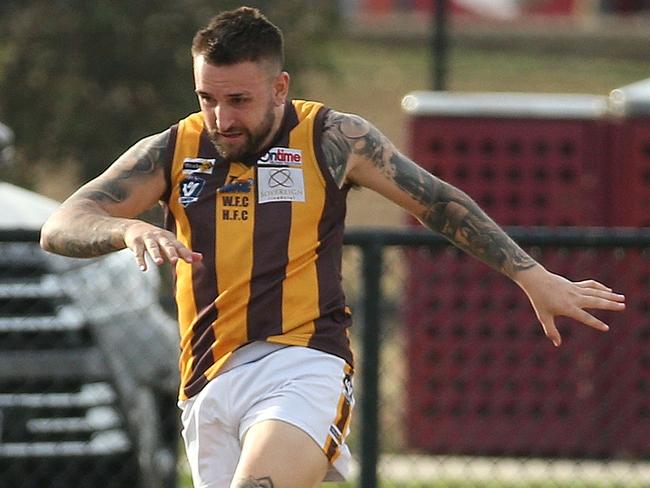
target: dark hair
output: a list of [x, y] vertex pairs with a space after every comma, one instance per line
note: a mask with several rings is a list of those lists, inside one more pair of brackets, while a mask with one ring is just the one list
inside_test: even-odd
[[284, 48], [283, 37], [280, 29], [273, 24], [256, 8], [242, 7], [235, 10], [223, 12], [214, 17], [206, 27], [198, 31], [193, 39], [192, 48], [193, 56], [202, 55], [213, 65], [230, 65], [246, 61], [270, 60], [278, 64], [280, 70], [284, 63]]

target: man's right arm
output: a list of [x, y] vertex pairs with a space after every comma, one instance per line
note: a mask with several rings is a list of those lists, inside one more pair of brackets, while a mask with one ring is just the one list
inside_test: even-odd
[[198, 257], [179, 242], [172, 233], [136, 218], [140, 214], [154, 206], [166, 191], [164, 160], [165, 152], [169, 142], [170, 131], [168, 130], [141, 140], [124, 153], [101, 175], [84, 185], [66, 200], [47, 220], [41, 231], [41, 246], [48, 251], [72, 257], [94, 257], [128, 247], [134, 252], [138, 266], [142, 269], [146, 269], [144, 254], [148, 252], [158, 265], [166, 259], [174, 263], [179, 257], [189, 262]]

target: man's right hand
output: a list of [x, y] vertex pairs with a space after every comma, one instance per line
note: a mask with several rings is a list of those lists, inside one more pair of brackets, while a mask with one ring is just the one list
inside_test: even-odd
[[138, 222], [129, 226], [124, 234], [124, 243], [134, 254], [138, 267], [144, 272], [147, 268], [145, 254], [149, 254], [156, 265], [162, 265], [165, 261], [169, 261], [173, 266], [180, 259], [188, 263], [198, 262], [202, 260], [202, 254], [193, 251], [187, 248], [184, 244], [177, 240], [174, 234], [164, 229], [145, 222]]

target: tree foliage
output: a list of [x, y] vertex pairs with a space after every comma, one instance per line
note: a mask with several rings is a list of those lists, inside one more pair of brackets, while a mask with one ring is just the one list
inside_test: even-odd
[[[41, 0], [19, 1], [5, 0], [0, 7], [0, 118], [15, 130], [18, 161], [35, 161], [55, 168], [58, 161], [73, 161], [81, 165], [80, 175], [85, 181], [98, 174], [127, 147], [145, 135], [163, 130], [196, 109], [191, 70], [190, 45], [194, 32], [219, 11], [240, 6], [240, 1], [185, 0]], [[246, 2], [261, 8], [269, 18], [283, 29], [287, 46], [287, 67], [294, 76], [302, 69], [327, 67], [327, 41], [337, 34], [335, 2], [324, 0], [284, 0], [280, 2], [269, 1]]]

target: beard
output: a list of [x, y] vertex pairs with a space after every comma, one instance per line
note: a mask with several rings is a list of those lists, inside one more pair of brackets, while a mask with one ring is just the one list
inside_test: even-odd
[[248, 165], [254, 164], [253, 160], [257, 158], [262, 148], [262, 144], [266, 141], [273, 127], [275, 116], [272, 102], [268, 108], [262, 121], [256, 127], [251, 130], [244, 127], [233, 126], [228, 132], [237, 132], [242, 134], [244, 141], [236, 145], [230, 144], [227, 139], [221, 135], [217, 129], [209, 130], [209, 138], [219, 153], [226, 162], [241, 162]]

